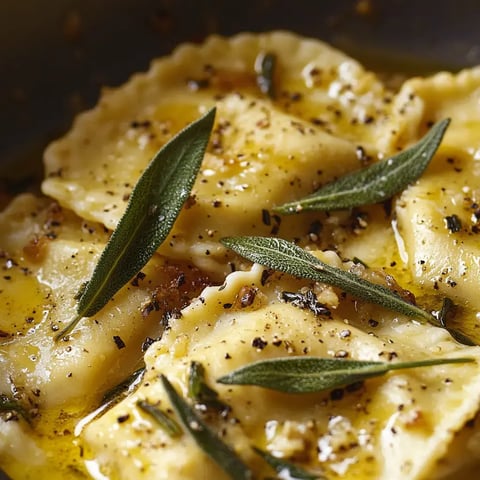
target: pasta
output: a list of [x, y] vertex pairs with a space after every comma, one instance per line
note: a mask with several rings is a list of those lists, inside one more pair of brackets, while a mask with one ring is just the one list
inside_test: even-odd
[[[475, 334], [479, 307], [475, 286], [480, 273], [477, 241], [480, 218], [477, 123], [480, 119], [480, 69], [407, 79], [397, 92], [348, 56], [319, 41], [282, 31], [225, 38], [213, 36], [200, 45], [183, 45], [120, 88], [105, 91], [95, 109], [79, 115], [69, 133], [47, 147], [42, 197], [21, 194], [0, 215], [0, 255], [4, 275], [0, 279], [0, 394], [22, 406], [5, 410], [0, 418], [0, 464], [12, 478], [181, 479], [230, 478], [229, 474], [205, 453], [188, 433], [172, 436], [139, 406], [143, 401], [176, 419], [160, 375], [166, 376], [177, 392], [187, 399], [192, 362], [205, 368], [205, 380], [226, 409], [208, 407], [199, 414], [259, 479], [274, 476], [274, 470], [252, 447], [299, 466], [313, 478], [407, 479], [474, 478], [480, 457], [476, 419], [480, 400], [479, 348], [456, 341], [449, 331], [348, 295], [337, 287], [273, 271], [240, 257], [220, 242], [224, 237], [249, 236], [281, 237], [302, 247], [327, 265], [374, 282], [435, 312], [447, 296], [456, 306], [455, 325]], [[95, 316], [84, 319], [72, 333], [56, 343], [55, 336], [75, 315], [77, 297], [124, 212], [135, 183], [156, 151], [187, 125], [215, 105], [217, 114], [209, 145], [191, 194], [168, 237], [143, 269]], [[425, 174], [388, 202], [348, 210], [281, 215], [274, 209], [285, 202], [296, 201], [341, 176], [380, 161], [418, 142], [435, 122], [448, 117], [452, 122]], [[221, 384], [216, 380], [245, 365], [262, 360], [304, 356], [390, 362], [467, 357], [474, 362], [401, 370], [343, 387], [305, 394], [283, 393], [255, 386]], [[145, 363], [145, 370], [126, 394], [105, 407], [104, 395]], [[266, 54], [276, 61], [269, 91], [259, 80]]]

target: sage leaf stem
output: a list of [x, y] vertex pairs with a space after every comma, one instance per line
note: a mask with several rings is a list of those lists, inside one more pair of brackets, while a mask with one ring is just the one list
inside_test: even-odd
[[420, 177], [432, 159], [442, 140], [450, 121], [449, 119], [444, 119], [433, 126], [430, 130], [418, 143], [394, 156], [374, 164], [361, 170], [350, 173], [331, 183], [327, 184], [312, 194], [302, 199], [284, 204], [273, 209], [276, 213], [287, 214], [292, 214], [304, 211], [324, 211], [348, 209], [359, 206], [372, 204], [384, 201], [406, 188], [406, 186]]
[[320, 392], [325, 390], [363, 381], [370, 378], [381, 376], [392, 370], [415, 368], [449, 364], [474, 362], [474, 358], [441, 358], [404, 362], [390, 363], [371, 361], [349, 360], [334, 358], [300, 357], [284, 357], [255, 362], [240, 368], [218, 379], [218, 383], [233, 385], [252, 385], [288, 393], [305, 393]]
[[196, 442], [199, 447], [226, 472], [234, 480], [253, 480], [253, 473], [243, 462], [232, 449], [221, 440], [202, 420], [184, 399], [179, 395], [166, 377], [162, 374], [160, 378], [173, 408], [180, 419], [185, 429], [189, 432]]
[[329, 265], [321, 261], [311, 254], [292, 243], [279, 238], [263, 237], [252, 237], [226, 237], [221, 240], [224, 245], [251, 261], [273, 269], [279, 271], [290, 274], [296, 277], [305, 278], [335, 286], [359, 298], [424, 322], [428, 322], [438, 325], [438, 321], [429, 313], [408, 302], [392, 291], [381, 285], [375, 284], [347, 271]]
[[70, 324], [57, 335], [56, 339], [62, 338], [72, 330], [83, 317], [91, 317], [101, 310], [117, 291], [143, 268], [169, 233], [173, 225], [190, 193], [202, 162], [214, 122], [216, 109], [212, 108], [203, 116], [185, 128], [159, 150], [147, 167], [135, 185], [124, 213], [105, 248], [96, 266], [90, 279], [83, 290], [77, 304], [77, 315]]

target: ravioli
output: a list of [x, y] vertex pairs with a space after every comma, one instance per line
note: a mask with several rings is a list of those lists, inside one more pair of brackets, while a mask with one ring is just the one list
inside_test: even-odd
[[[205, 457], [190, 438], [172, 439], [139, 411], [136, 402], [142, 399], [168, 410], [169, 404], [158, 376], [162, 372], [186, 395], [189, 363], [196, 360], [204, 365], [212, 384], [221, 376], [246, 364], [262, 359], [298, 355], [339, 356], [365, 360], [434, 358], [468, 353], [478, 359], [480, 348], [461, 347], [446, 332], [434, 327], [414, 324], [409, 319], [387, 314], [377, 307], [371, 307], [360, 318], [350, 300], [341, 301], [331, 318], [319, 316], [279, 300], [282, 291], [297, 292], [315, 286], [286, 277], [274, 276], [262, 282], [263, 268], [257, 265], [249, 272], [237, 272], [229, 275], [224, 286], [207, 288], [200, 298], [182, 311], [181, 318], [173, 320], [162, 340], [151, 347], [146, 356], [147, 373], [143, 384], [133, 395], [87, 427], [84, 434], [89, 453], [102, 473], [112, 479], [228, 478], [212, 461]], [[422, 478], [443, 455], [454, 434], [476, 413], [480, 396], [480, 371], [476, 363], [406, 371], [367, 382], [356, 391], [341, 390], [317, 394], [292, 395], [277, 393], [256, 387], [215, 385], [220, 398], [232, 407], [231, 418], [220, 420], [218, 428], [236, 451], [256, 466], [258, 478], [269, 475], [253, 457], [252, 444], [268, 450], [281, 458], [302, 460], [314, 474], [325, 474], [327, 478], [357, 478], [408, 479]], [[327, 289], [317, 295], [330, 307], [338, 303], [335, 292]], [[240, 301], [247, 289], [256, 298], [246, 307]], [[380, 319], [376, 327], [370, 327], [373, 319]], [[332, 255], [319, 254], [328, 261]]]
[[[399, 227], [403, 240], [406, 259], [416, 281], [457, 300], [472, 312], [480, 308], [477, 292], [478, 279], [480, 275], [480, 251], [478, 239], [480, 222], [480, 168], [478, 164], [480, 144], [478, 133], [480, 118], [480, 68], [453, 74], [442, 73], [427, 79], [413, 79], [405, 83], [399, 95], [400, 100], [409, 95], [412, 99], [404, 108], [405, 122], [409, 124], [413, 138], [418, 137], [424, 129], [426, 122], [435, 121], [441, 118], [451, 118], [451, 125], [439, 152], [426, 173], [413, 185], [404, 192], [398, 201], [396, 211]], [[472, 327], [477, 323], [472, 319]]]
[[[170, 57], [155, 62], [148, 73], [136, 76], [125, 86], [107, 93], [94, 110], [80, 116], [69, 134], [51, 145], [45, 154], [46, 176], [42, 190], [86, 218], [102, 222], [109, 228], [114, 228], [124, 210], [131, 187], [157, 149], [178, 130], [214, 104], [218, 107], [217, 120], [209, 150], [193, 190], [192, 201], [180, 216], [170, 236], [158, 250], [165, 255], [190, 261], [221, 279], [229, 270], [224, 248], [217, 242], [222, 236], [254, 233], [258, 235], [276, 234], [289, 238], [306, 238], [315, 215], [281, 218], [270, 213], [271, 208], [280, 203], [307, 195], [323, 184], [350, 170], [360, 168], [368, 156], [373, 157], [377, 154], [377, 137], [386, 120], [391, 95], [373, 73], [364, 70], [356, 61], [320, 42], [304, 39], [282, 32], [260, 35], [240, 35], [229, 40], [214, 36], [201, 46], [183, 45]], [[267, 99], [256, 86], [255, 59], [266, 52], [276, 55], [278, 65], [277, 94], [274, 100]]]
[[[475, 288], [480, 262], [476, 237], [479, 219], [478, 140], [480, 69], [409, 79], [396, 92], [352, 58], [319, 41], [282, 31], [225, 38], [213, 36], [200, 45], [184, 44], [118, 89], [106, 90], [95, 108], [78, 116], [70, 132], [47, 147], [42, 198], [20, 195], [0, 216], [0, 257], [4, 274], [0, 279], [0, 394], [15, 398], [32, 416], [30, 425], [13, 411], [0, 414], [0, 465], [14, 479], [174, 479], [228, 478], [186, 433], [172, 439], [136, 405], [142, 399], [169, 411], [169, 402], [158, 378], [163, 373], [185, 397], [191, 361], [204, 365], [208, 383], [231, 409], [228, 415], [207, 417], [215, 431], [253, 470], [257, 478], [270, 478], [274, 473], [251, 449], [255, 445], [322, 478], [429, 480], [445, 478], [475, 478], [480, 460], [478, 413], [480, 401], [479, 347], [461, 346], [443, 329], [424, 324], [361, 301], [327, 285], [297, 279], [250, 264], [222, 246], [221, 237], [241, 235], [277, 236], [294, 242], [333, 266], [353, 271], [436, 310], [446, 295], [456, 303], [456, 325], [476, 334], [479, 306]], [[83, 320], [69, 338], [55, 343], [53, 336], [75, 316], [76, 298], [123, 213], [135, 183], [156, 151], [186, 125], [215, 105], [217, 110], [213, 132], [195, 185], [167, 239], [145, 267], [95, 317]], [[402, 150], [421, 138], [433, 122], [449, 116], [453, 119], [443, 142], [425, 175], [390, 202], [339, 212], [312, 212], [282, 217], [274, 212], [275, 206], [306, 196], [322, 185]], [[472, 357], [476, 362], [398, 371], [356, 385], [315, 394], [291, 395], [254, 387], [220, 385], [215, 379], [255, 360], [302, 355], [393, 362], [431, 358]], [[111, 408], [97, 410], [106, 391], [123, 381], [144, 361], [147, 370], [137, 389]], [[323, 316], [285, 300], [284, 291], [306, 295], [325, 305], [332, 314]], [[265, 93], [258, 83], [260, 64], [267, 54], [274, 58], [273, 91]]]
[[[187, 267], [169, 265], [160, 257], [153, 258], [137, 281], [124, 287], [100, 313], [89, 319], [85, 319], [68, 341], [54, 341], [55, 334], [76, 316], [76, 295], [82, 284], [88, 280], [109, 235], [102, 225], [84, 220], [49, 199], [38, 199], [28, 193], [16, 198], [0, 216], [0, 249], [3, 274], [0, 278], [0, 302], [2, 314], [0, 318], [0, 391], [15, 398], [28, 408], [32, 416], [32, 426], [0, 421], [0, 457], [2, 465], [10, 462], [9, 458], [18, 454], [18, 443], [11, 440], [12, 436], [24, 438], [32, 427], [40, 438], [53, 435], [50, 414], [56, 415], [56, 432], [63, 424], [66, 430], [71, 428], [69, 416], [84, 415], [92, 405], [98, 404], [106, 390], [115, 386], [140, 363], [142, 355], [142, 344], [146, 337], [157, 337], [161, 331], [161, 316], [167, 309], [162, 303], [162, 295], [169, 294], [169, 308], [180, 308], [186, 301], [180, 294], [176, 300], [172, 283]], [[38, 453], [22, 460], [26, 465], [48, 457], [49, 453], [34, 445], [30, 448]], [[196, 283], [185, 282], [183, 297], [196, 294], [195, 284], [206, 278], [196, 274]], [[64, 478], [65, 472], [60, 469], [59, 476]]]

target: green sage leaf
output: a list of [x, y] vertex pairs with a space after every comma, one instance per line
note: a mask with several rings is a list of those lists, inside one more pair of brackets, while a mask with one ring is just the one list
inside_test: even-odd
[[151, 416], [157, 423], [169, 436], [174, 437], [178, 437], [183, 433], [181, 428], [175, 420], [170, 417], [162, 410], [158, 407], [144, 400], [137, 401], [137, 406], [143, 411]]
[[221, 240], [224, 245], [251, 261], [285, 273], [335, 286], [361, 299], [399, 313], [438, 325], [438, 321], [429, 313], [406, 301], [394, 292], [383, 286], [368, 281], [354, 274], [324, 263], [306, 251], [292, 243], [279, 238], [263, 237], [228, 237]]
[[257, 75], [257, 84], [263, 94], [264, 93], [274, 100], [275, 94], [274, 77], [277, 59], [273, 53], [263, 53], [258, 56], [255, 64]]
[[259, 361], [240, 368], [218, 379], [218, 383], [233, 385], [252, 385], [289, 393], [307, 393], [318, 392], [362, 381], [374, 377], [381, 376], [392, 370], [415, 368], [447, 364], [474, 362], [474, 358], [444, 358], [405, 362], [389, 363], [370, 361], [349, 360], [333, 358], [299, 357], [288, 357]]
[[113, 233], [100, 258], [89, 281], [83, 290], [77, 305], [77, 316], [68, 326], [57, 335], [57, 339], [62, 338], [71, 331], [82, 318], [96, 315], [111, 298], [123, 286], [145, 265], [168, 235], [183, 205], [189, 196], [204, 156], [215, 118], [215, 107], [185, 128], [159, 150], [136, 183], [125, 212]]
[[268, 463], [276, 472], [279, 479], [294, 480], [321, 480], [325, 477], [312, 474], [305, 471], [292, 463], [274, 456], [256, 447], [252, 447], [254, 451]]
[[441, 327], [446, 329], [455, 340], [462, 344], [469, 346], [475, 346], [479, 344], [476, 341], [460, 330], [449, 326], [449, 318], [451, 313], [455, 307], [454, 303], [449, 297], [445, 297], [440, 311], [439, 313], [438, 320]]
[[132, 392], [140, 383], [143, 378], [145, 371], [145, 365], [136, 370], [121, 382], [117, 385], [107, 391], [103, 396], [102, 400], [102, 404], [118, 403], [122, 398]]
[[322, 187], [312, 194], [298, 201], [290, 202], [274, 208], [276, 212], [284, 214], [292, 214], [304, 211], [323, 211], [347, 209], [364, 205], [372, 204], [384, 201], [406, 188], [406, 186], [420, 177], [433, 157], [439, 146], [450, 121], [449, 119], [444, 119], [433, 126], [430, 130], [418, 143], [394, 156], [363, 169], [346, 175], [337, 180]]
[[205, 371], [203, 365], [193, 360], [190, 365], [189, 373], [188, 394], [197, 404], [216, 410], [222, 413], [227, 413], [230, 411], [230, 407], [221, 401], [218, 396], [218, 393], [209, 386], [207, 384], [205, 380]]
[[0, 394], [0, 412], [15, 412], [19, 415], [28, 423], [30, 423], [31, 419], [30, 415], [27, 411], [17, 400], [13, 399], [7, 395], [3, 394]]
[[194, 439], [199, 447], [227, 473], [234, 480], [249, 480], [253, 479], [253, 473], [243, 462], [232, 449], [221, 440], [201, 419], [190, 406], [177, 392], [165, 376], [161, 374], [160, 378], [168, 396], [173, 408], [184, 426]]

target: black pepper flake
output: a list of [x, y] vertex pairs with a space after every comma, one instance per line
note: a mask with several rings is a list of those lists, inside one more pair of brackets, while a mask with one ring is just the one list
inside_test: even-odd
[[142, 272], [139, 272], [131, 282], [131, 285], [137, 287], [139, 286], [139, 281], [143, 280], [146, 276], [146, 274]]
[[223, 306], [224, 309], [228, 309], [232, 308], [233, 304], [231, 303], [224, 303]]
[[310, 237], [314, 236], [318, 238], [319, 235], [323, 227], [322, 223], [318, 220], [316, 220], [310, 224], [308, 231], [308, 233]]
[[362, 389], [364, 385], [364, 383], [363, 381], [359, 381], [348, 385], [345, 388], [346, 391], [350, 393], [358, 391]]
[[183, 273], [178, 274], [180, 275], [175, 279], [174, 283], [176, 288], [178, 288], [186, 284], [186, 278], [185, 273], [181, 272]]
[[377, 355], [381, 357], [386, 356], [388, 360], [388, 361], [392, 361], [394, 359], [398, 357], [398, 355], [396, 352], [392, 351], [390, 352], [386, 351], [382, 351]]
[[354, 233], [358, 233], [362, 230], [366, 229], [368, 225], [368, 214], [365, 212], [360, 211], [356, 211], [352, 213], [351, 223], [351, 227]]
[[269, 226], [271, 225], [271, 218], [270, 213], [268, 210], [264, 209], [262, 209], [262, 221], [264, 225]]
[[120, 336], [115, 335], [114, 334], [113, 339], [118, 349], [122, 349], [126, 346], [124, 342], [121, 338]]
[[228, 360], [232, 358], [230, 354], [227, 352], [224, 357], [227, 361]]
[[444, 218], [447, 229], [452, 233], [456, 233], [460, 231], [462, 227], [462, 224], [460, 218], [455, 214], [454, 214], [450, 216], [447, 216]]
[[261, 285], [264, 286], [265, 286], [269, 277], [273, 274], [273, 270], [267, 269], [269, 270], [263, 270], [261, 277]]
[[252, 346], [257, 349], [259, 350], [263, 350], [268, 344], [268, 342], [264, 340], [260, 337], [255, 337], [252, 341]]
[[121, 424], [122, 423], [124, 423], [129, 420], [130, 416], [128, 413], [127, 414], [121, 415], [117, 417], [117, 422]]
[[144, 306], [141, 312], [143, 318], [147, 317], [148, 315], [154, 311], [159, 311], [160, 307], [158, 301], [154, 299], [150, 302]]
[[330, 399], [333, 401], [337, 401], [343, 399], [344, 395], [344, 389], [339, 388], [337, 389], [333, 389], [330, 393]]
[[146, 337], [142, 344], [142, 346], [141, 348], [143, 353], [156, 341], [160, 339], [158, 337], [157, 339], [150, 337]]
[[278, 234], [281, 223], [281, 217], [278, 215], [274, 214], [271, 218], [273, 219], [274, 223], [274, 224], [270, 232], [271, 235], [276, 235]]
[[329, 309], [323, 304], [319, 302], [315, 294], [312, 290], [308, 290], [306, 293], [296, 292], [298, 293], [285, 291], [281, 292], [281, 297], [285, 302], [290, 303], [294, 306], [312, 311], [315, 315], [320, 316], [325, 316], [330, 317], [331, 313]]
[[379, 322], [373, 319], [369, 319], [368, 322], [369, 326], [373, 328], [377, 327], [379, 324]]
[[151, 122], [149, 120], [141, 121], [137, 121], [135, 120], [131, 122], [130, 127], [135, 129], [140, 128], [147, 128], [151, 126]]

